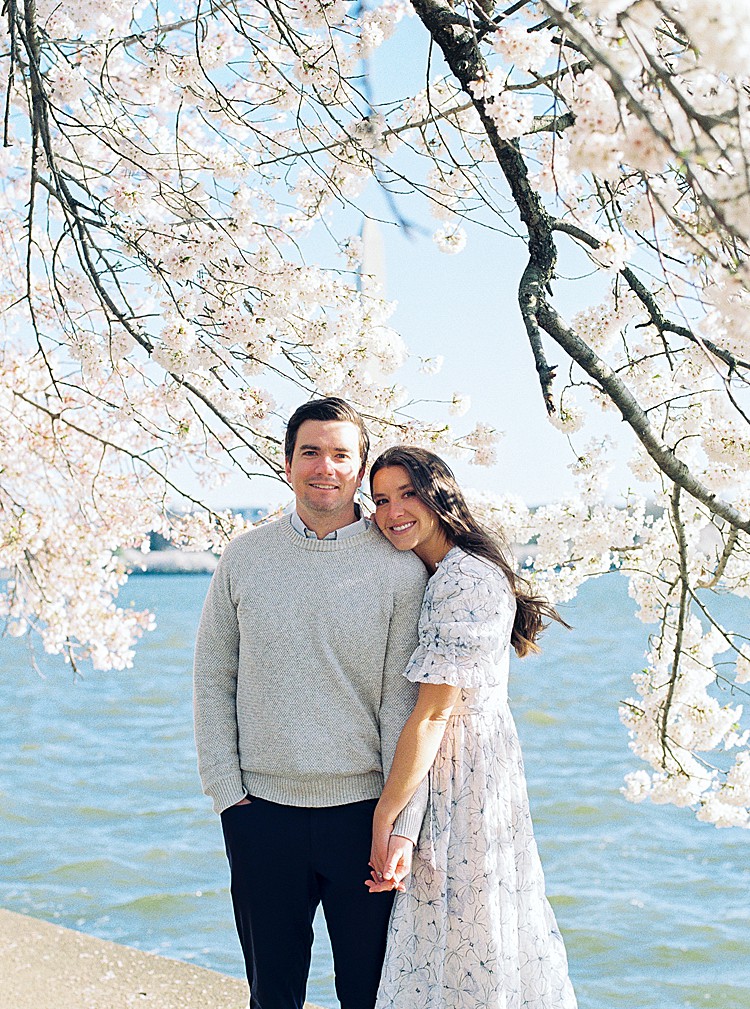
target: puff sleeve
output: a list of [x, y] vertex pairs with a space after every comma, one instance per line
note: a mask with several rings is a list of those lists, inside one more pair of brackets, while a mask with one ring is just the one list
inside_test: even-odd
[[470, 689], [503, 684], [507, 675], [507, 656], [516, 607], [515, 597], [504, 573], [496, 565], [455, 548], [428, 583], [419, 624], [419, 643], [403, 674], [413, 682], [443, 683]]

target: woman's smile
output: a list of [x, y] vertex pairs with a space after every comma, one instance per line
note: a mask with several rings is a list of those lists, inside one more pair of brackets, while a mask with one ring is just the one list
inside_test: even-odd
[[398, 534], [412, 528], [416, 525], [416, 521], [411, 521], [396, 525], [393, 525], [390, 527], [391, 531]]

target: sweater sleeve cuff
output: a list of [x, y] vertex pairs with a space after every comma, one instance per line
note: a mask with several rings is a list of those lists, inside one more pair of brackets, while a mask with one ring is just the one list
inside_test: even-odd
[[204, 789], [205, 793], [212, 799], [214, 812], [219, 813], [238, 802], [247, 795], [242, 783], [240, 772], [216, 781]]
[[395, 820], [393, 830], [394, 834], [407, 837], [416, 845], [426, 810], [428, 794], [428, 788], [427, 779], [425, 779], [407, 805]]

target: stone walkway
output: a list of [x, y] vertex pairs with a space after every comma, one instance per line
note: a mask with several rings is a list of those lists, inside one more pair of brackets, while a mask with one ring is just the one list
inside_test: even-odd
[[[0, 909], [0, 1009], [245, 1009], [247, 1002], [247, 986], [245, 982], [190, 964], [157, 956], [96, 938], [36, 919]], [[307, 1009], [320, 1009], [307, 1002]]]

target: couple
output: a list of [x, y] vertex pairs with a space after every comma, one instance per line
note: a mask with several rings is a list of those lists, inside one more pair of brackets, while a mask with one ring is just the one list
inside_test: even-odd
[[203, 787], [220, 814], [230, 868], [233, 906], [250, 987], [250, 1009], [301, 1009], [305, 998], [315, 909], [322, 903], [334, 957], [336, 990], [342, 1009], [576, 1009], [563, 944], [548, 903], [530, 819], [521, 756], [507, 701], [508, 650], [532, 651], [544, 616], [557, 616], [547, 604], [522, 592], [497, 543], [475, 523], [447, 465], [426, 450], [398, 447], [385, 451], [371, 468], [374, 523], [363, 516], [353, 501], [365, 471], [369, 439], [361, 416], [343, 400], [330, 398], [307, 402], [290, 417], [285, 440], [286, 473], [297, 500], [291, 514], [234, 539], [226, 548], [212, 580], [198, 631], [195, 665], [196, 740]]

